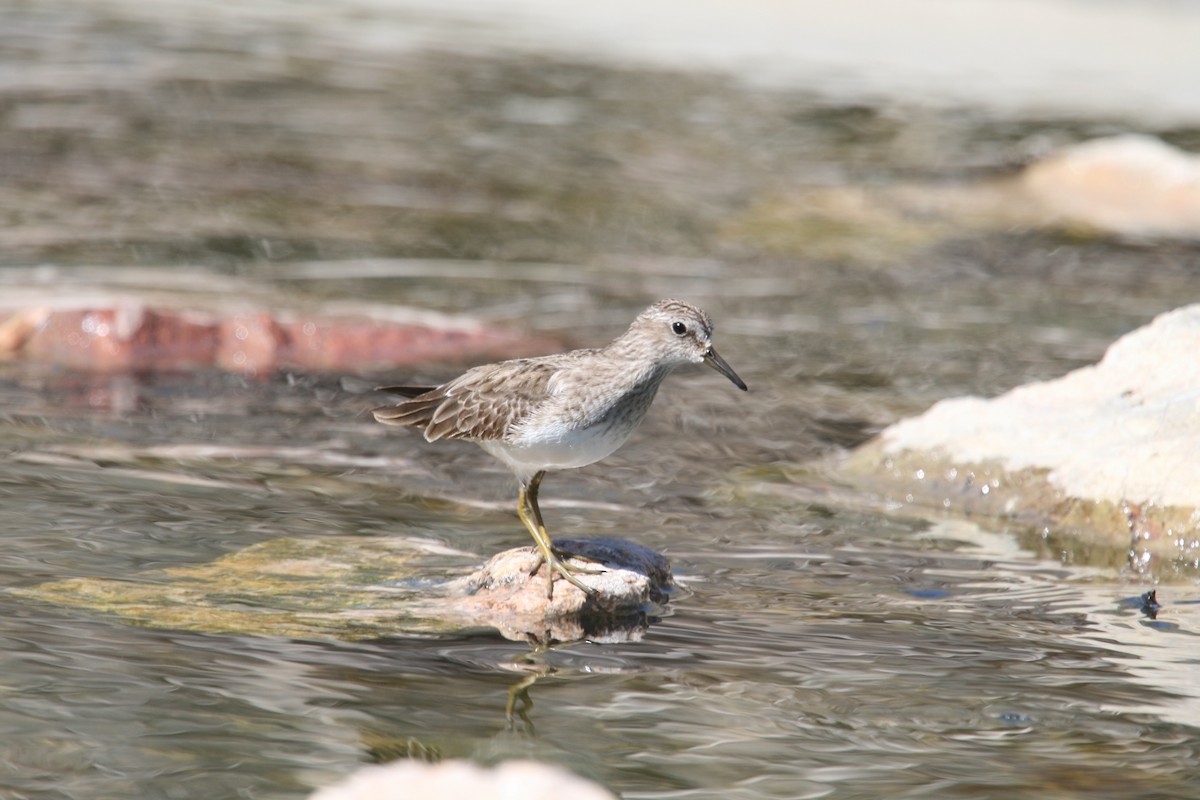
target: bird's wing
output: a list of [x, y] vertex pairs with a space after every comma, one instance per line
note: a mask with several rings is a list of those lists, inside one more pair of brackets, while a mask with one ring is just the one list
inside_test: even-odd
[[388, 387], [390, 391], [411, 397], [400, 404], [373, 409], [375, 418], [384, 424], [422, 428], [426, 440], [451, 439], [502, 440], [513, 425], [523, 419], [545, 400], [546, 386], [557, 368], [536, 359], [522, 359], [478, 367], [445, 384], [413, 395], [417, 387]]

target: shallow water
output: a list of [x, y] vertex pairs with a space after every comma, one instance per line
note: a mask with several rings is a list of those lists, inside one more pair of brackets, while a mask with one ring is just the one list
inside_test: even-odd
[[[355, 60], [302, 17], [262, 38], [230, 21], [108, 19], [67, 3], [58, 15], [10, 8], [40, 69], [6, 96], [19, 110], [0, 131], [22, 197], [11, 196], [0, 287], [156, 283], [179, 296], [218, 276], [291, 307], [363, 298], [463, 312], [590, 346], [617, 334], [649, 299], [676, 294], [706, 307], [716, 319], [718, 348], [751, 387], [745, 395], [706, 369], [673, 375], [635, 439], [602, 465], [546, 478], [542, 502], [552, 533], [621, 535], [669, 554], [681, 589], [639, 640], [578, 643], [540, 654], [487, 630], [350, 642], [153, 630], [0, 592], [0, 796], [39, 798], [300, 797], [372, 760], [466, 756], [488, 762], [526, 754], [563, 764], [630, 798], [1193, 797], [1200, 791], [1199, 590], [1191, 581], [1159, 586], [1157, 620], [1137, 600], [1154, 583], [1056, 537], [920, 512], [893, 513], [835, 483], [820, 460], [947, 395], [997, 392], [1094, 361], [1114, 338], [1196, 294], [1195, 247], [1082, 238], [1043, 231], [960, 231], [918, 247], [870, 237], [871, 253], [817, 256], [731, 234], [721, 221], [790, 185], [887, 181], [899, 174], [948, 179], [1004, 169], [1027, 140], [1104, 130], [1110, 121], [1053, 123], [820, 103], [796, 94], [743, 90], [723, 79], [526, 58], [413, 53], [393, 63], [375, 53]], [[284, 376], [262, 382], [215, 374], [83, 375], [0, 363], [0, 493], [5, 523], [0, 582], [15, 589], [78, 576], [153, 581], [161, 568], [202, 563], [278, 537], [415, 537], [484, 557], [528, 540], [512, 512], [514, 481], [470, 444], [430, 445], [367, 420], [374, 376]], [[53, 71], [78, 36], [91, 43], [78, 62], [104, 68]], [[449, 377], [457, 365], [437, 365], [415, 378]], [[505, 721], [509, 693], [519, 689], [517, 719]]]
[[[1194, 585], [1160, 587], [1165, 612], [1152, 622], [1133, 600], [1149, 586], [1108, 570], [1068, 565], [1021, 548], [1016, 533], [984, 530], [967, 521], [893, 518], [837, 500], [821, 504], [822, 475], [807, 473], [805, 501], [743, 489], [731, 472], [778, 448], [760, 417], [778, 391], [750, 338], [730, 333], [722, 342], [759, 390], [742, 397], [713, 373], [679, 375], [633, 443], [603, 466], [550, 477], [543, 490], [548, 521], [559, 533], [621, 535], [670, 554], [682, 590], [639, 641], [571, 644], [542, 655], [490, 632], [392, 637], [362, 644], [140, 629], [100, 615], [7, 597], [1, 623], [5, 786], [12, 796], [297, 797], [364, 762], [411, 754], [491, 760], [528, 754], [564, 764], [630, 797], [1076, 796], [1185, 797], [1196, 791], [1200, 696], [1191, 677], [1200, 658]], [[511, 511], [512, 481], [494, 462], [470, 445], [429, 446], [371, 425], [360, 413], [371, 400], [327, 380], [255, 384], [224, 377], [162, 377], [140, 385], [134, 411], [83, 410], [54, 400], [82, 389], [54, 375], [30, 389], [12, 367], [5, 372], [5, 458], [0, 474], [8, 534], [0, 568], [9, 587], [80, 575], [150, 580], [160, 567], [197, 564], [275, 537], [423, 536], [482, 557], [526, 540]], [[504, 720], [508, 691], [529, 678], [525, 719]], [[222, 448], [262, 448], [255, 458], [222, 459]]]

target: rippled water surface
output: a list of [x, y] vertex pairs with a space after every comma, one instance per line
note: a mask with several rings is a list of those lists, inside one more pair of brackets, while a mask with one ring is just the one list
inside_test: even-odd
[[[351, 642], [140, 627], [106, 614], [0, 594], [0, 796], [19, 798], [298, 798], [368, 762], [404, 757], [537, 758], [562, 764], [629, 798], [1186, 798], [1200, 795], [1200, 589], [1187, 580], [1159, 586], [1157, 619], [1137, 599], [1155, 584], [1051, 535], [881, 505], [837, 483], [823, 464], [889, 422], [952, 394], [997, 392], [1094, 361], [1112, 339], [1196, 294], [1195, 247], [1116, 242], [1043, 232], [967, 231], [888, 254], [814, 256], [737, 237], [720, 222], [756, 194], [786, 190], [770, 174], [831, 184], [1007, 169], [1003, 148], [1034, 134], [1067, 137], [1098, 123], [1005, 121], [813, 105], [795, 95], [746, 92], [719, 80], [545, 60], [424, 54], [354, 59], [299, 20], [274, 35], [233, 25], [97, 17], [69, 3], [58, 14], [10, 8], [36, 74], [65, 88], [5, 89], [14, 108], [0, 136], [24, 199], [12, 197], [0, 291], [113, 282], [182, 286], [219, 275], [292, 307], [363, 299], [469, 312], [575, 346], [606, 342], [650, 300], [675, 294], [707, 307], [716, 319], [718, 348], [751, 387], [745, 395], [707, 369], [673, 375], [632, 442], [603, 464], [546, 478], [542, 505], [552, 532], [622, 536], [669, 554], [680, 588], [661, 617], [630, 641], [588, 641], [539, 652], [485, 629]], [[5, 526], [0, 581], [13, 590], [80, 576], [145, 581], [282, 537], [406, 537], [437, 542], [477, 560], [529, 540], [514, 515], [515, 483], [502, 467], [469, 443], [432, 445], [369, 421], [371, 375], [283, 375], [259, 382], [221, 374], [85, 375], [12, 362], [0, 364], [0, 496]], [[98, 51], [77, 55], [98, 70], [51, 70], [82, 32]], [[202, 74], [206, 65], [245, 62], [254, 74]], [[416, 379], [448, 378], [460, 364], [421, 369]], [[712, 127], [701, 137], [673, 103]], [[927, 134], [943, 144], [928, 150], [911, 142]]]
[[[630, 797], [1078, 796], [1185, 797], [1197, 788], [1196, 600], [1193, 586], [1160, 587], [1167, 609], [1156, 622], [1143, 614], [1135, 596], [1148, 587], [1109, 571], [1069, 566], [1021, 548], [1016, 535], [954, 520], [899, 519], [819, 499], [824, 485], [818, 472], [801, 479], [805, 500], [756, 492], [732, 471], [766, 459], [780, 444], [758, 420], [781, 390], [749, 337], [729, 334], [726, 348], [758, 391], [742, 398], [710, 373], [679, 375], [636, 440], [604, 466], [551, 477], [544, 488], [547, 516], [555, 530], [625, 536], [670, 554], [682, 591], [639, 641], [571, 644], [542, 655], [487, 631], [349, 643], [154, 630], [12, 597], [2, 600], [4, 780], [14, 796], [297, 797], [364, 762], [409, 754], [497, 759], [526, 754], [564, 764]], [[0, 564], [10, 587], [81, 575], [153, 580], [158, 568], [199, 563], [282, 536], [423, 536], [480, 556], [526, 541], [511, 511], [512, 481], [486, 455], [467, 445], [436, 448], [376, 429], [361, 414], [369, 399], [325, 381], [251, 384], [228, 378], [159, 378], [140, 386], [137, 409], [121, 413], [65, 407], [58, 398], [100, 391], [45, 375], [31, 388], [19, 369], [6, 372], [3, 491], [8, 545]], [[254, 459], [170, 458], [163, 446], [262, 447]], [[532, 704], [512, 727], [504, 720], [508, 692], [524, 687]], [[87, 456], [101, 443], [118, 455]]]

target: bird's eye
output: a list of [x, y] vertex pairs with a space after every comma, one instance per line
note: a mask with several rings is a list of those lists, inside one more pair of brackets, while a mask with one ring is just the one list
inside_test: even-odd
[[681, 336], [685, 335], [687, 332], [687, 327], [685, 323], [678, 321], [672, 323], [672, 330], [676, 335]]

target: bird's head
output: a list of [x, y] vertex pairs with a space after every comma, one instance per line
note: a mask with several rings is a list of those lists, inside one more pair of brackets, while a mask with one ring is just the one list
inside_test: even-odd
[[728, 378], [735, 386], [744, 391], [748, 388], [725, 360], [718, 355], [712, 344], [713, 323], [703, 310], [682, 301], [667, 299], [653, 304], [639, 315], [631, 327], [630, 333], [654, 347], [662, 356], [662, 360], [672, 366], [690, 363], [705, 363]]

